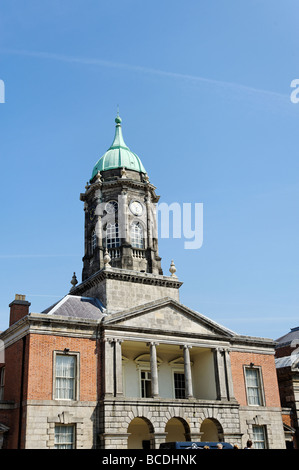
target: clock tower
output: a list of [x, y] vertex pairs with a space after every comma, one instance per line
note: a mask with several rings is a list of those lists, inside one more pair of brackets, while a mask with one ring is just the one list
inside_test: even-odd
[[83, 261], [82, 281], [86, 280], [107, 266], [144, 273], [149, 273], [162, 275], [161, 262], [158, 252], [158, 241], [156, 219], [156, 205], [159, 199], [155, 192], [156, 188], [150, 183], [147, 173], [139, 157], [128, 148], [124, 141], [122, 133], [121, 118], [117, 114], [114, 140], [109, 148], [94, 166], [90, 181], [86, 184], [85, 191], [79, 198], [84, 201], [85, 221], [85, 250]]
[[121, 118], [117, 114], [114, 140], [109, 148], [94, 166], [90, 180], [86, 183], [85, 192], [79, 196], [84, 203], [85, 221], [85, 249], [83, 261], [82, 281], [79, 285], [74, 272], [70, 294], [84, 298], [89, 297], [98, 298], [108, 313], [119, 312], [163, 298], [171, 298], [179, 301], [179, 289], [182, 284], [175, 275], [176, 269], [172, 261], [169, 271], [171, 275], [165, 276], [162, 271], [161, 260], [158, 251], [158, 238], [156, 218], [156, 208], [159, 198], [139, 157], [128, 148], [122, 136]]

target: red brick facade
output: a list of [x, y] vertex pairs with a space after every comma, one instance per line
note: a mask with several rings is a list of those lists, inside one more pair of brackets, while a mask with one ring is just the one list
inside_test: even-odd
[[80, 401], [92, 401], [97, 400], [97, 395], [98, 381], [97, 377], [98, 363], [98, 355], [96, 341], [90, 339], [65, 337], [33, 334], [35, 335], [30, 335], [30, 354], [29, 371], [30, 381], [28, 387], [27, 400], [53, 400], [53, 351], [62, 351], [66, 348], [73, 352], [78, 352], [80, 355]]
[[[32, 400], [53, 400], [53, 351], [63, 351], [67, 347], [70, 352], [79, 353], [80, 357], [80, 400], [85, 402], [96, 401], [100, 394], [99, 357], [97, 344], [96, 340], [38, 334], [29, 334], [5, 349], [5, 375], [4, 400], [18, 406], [14, 408], [0, 409], [0, 422], [10, 428], [8, 449], [24, 448], [24, 444], [26, 424], [26, 405], [20, 409], [19, 403]], [[23, 378], [23, 387], [20, 386]]]
[[256, 367], [260, 367], [261, 369], [264, 392], [265, 404], [268, 407], [280, 407], [280, 400], [276, 374], [274, 355], [235, 352], [231, 352], [230, 356], [231, 360], [232, 372], [235, 396], [240, 405], [245, 406], [247, 405], [244, 371], [244, 366], [248, 366], [252, 363]]

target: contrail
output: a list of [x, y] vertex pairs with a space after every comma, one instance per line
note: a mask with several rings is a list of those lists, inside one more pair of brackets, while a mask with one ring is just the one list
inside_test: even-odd
[[193, 82], [199, 82], [222, 87], [236, 89], [245, 92], [265, 95], [269, 97], [282, 99], [289, 99], [289, 95], [252, 87], [236, 83], [207, 78], [201, 76], [168, 71], [147, 67], [103, 60], [96, 58], [89, 58], [69, 56], [53, 53], [33, 51], [21, 50], [1, 49], [0, 53], [5, 54], [10, 54], [27, 56], [71, 63], [76, 63], [86, 65], [95, 65], [108, 68], [117, 68], [144, 74], [148, 74]]
[[15, 259], [24, 258], [42, 258], [61, 257], [76, 257], [79, 255], [67, 254], [4, 254], [6, 255], [0, 254], [0, 259], [8, 259], [17, 258]]

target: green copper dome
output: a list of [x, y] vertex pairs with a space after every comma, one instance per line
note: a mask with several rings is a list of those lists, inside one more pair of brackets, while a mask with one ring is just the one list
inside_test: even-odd
[[99, 159], [95, 166], [94, 166], [91, 179], [99, 172], [119, 168], [124, 168], [143, 173], [147, 173], [139, 157], [128, 148], [123, 140], [121, 124], [121, 119], [118, 114], [115, 120], [116, 124], [115, 135], [113, 143], [103, 156]]

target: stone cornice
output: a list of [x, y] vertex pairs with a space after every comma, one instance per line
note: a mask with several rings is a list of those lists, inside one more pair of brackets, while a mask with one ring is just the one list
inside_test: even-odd
[[85, 193], [80, 193], [80, 201], [84, 201], [88, 200], [91, 195], [98, 189], [107, 189], [114, 188], [119, 186], [123, 189], [129, 188], [147, 190], [151, 192], [153, 198], [153, 202], [157, 203], [161, 196], [157, 196], [155, 192], [156, 188], [155, 186], [148, 182], [142, 182], [137, 180], [126, 178], [117, 178], [111, 180], [105, 181], [101, 181], [91, 184], [87, 189]]
[[[274, 342], [270, 339], [237, 335], [229, 337], [221, 334], [205, 334], [191, 333], [178, 331], [162, 330], [135, 327], [118, 324], [109, 324], [107, 325], [100, 320], [84, 319], [36, 313], [31, 313], [14, 324], [5, 331], [1, 333], [0, 338], [5, 344], [6, 348], [28, 334], [40, 334], [97, 339], [103, 338], [103, 333], [115, 336], [120, 339], [140, 342], [149, 341], [154, 336], [155, 339], [159, 339], [161, 343], [174, 344], [182, 344], [188, 341], [195, 347], [204, 347], [213, 348], [218, 347], [220, 343], [231, 352], [244, 352], [274, 355]], [[109, 315], [105, 318], [109, 319]]]
[[69, 317], [38, 313], [30, 313], [1, 333], [0, 338], [5, 344], [5, 348], [29, 334], [43, 334], [57, 336], [80, 337], [97, 339], [98, 335], [98, 326], [101, 320], [85, 319], [74, 317]]
[[143, 284], [158, 286], [169, 287], [178, 289], [183, 283], [176, 278], [152, 274], [150, 273], [142, 273], [137, 271], [133, 271], [115, 268], [110, 267], [99, 271], [72, 289], [71, 290], [71, 294], [75, 295], [79, 295], [84, 292], [88, 289], [97, 285], [98, 283], [108, 279], [113, 280], [111, 279], [122, 281]]

